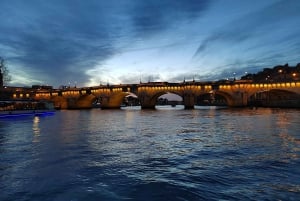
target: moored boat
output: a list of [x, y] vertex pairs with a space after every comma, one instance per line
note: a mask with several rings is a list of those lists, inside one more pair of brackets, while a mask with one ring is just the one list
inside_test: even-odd
[[40, 115], [49, 114], [53, 114], [55, 111], [54, 107], [52, 102], [47, 102], [25, 101], [1, 101], [0, 104], [0, 118], [4, 117], [21, 116]]

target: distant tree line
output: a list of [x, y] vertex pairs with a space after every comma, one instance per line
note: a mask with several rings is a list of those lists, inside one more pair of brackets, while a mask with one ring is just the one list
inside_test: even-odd
[[299, 81], [300, 79], [300, 63], [295, 66], [290, 66], [287, 64], [283, 65], [279, 65], [272, 68], [264, 68], [263, 71], [253, 74], [248, 74], [244, 76], [241, 77], [241, 80], [251, 80], [255, 82], [266, 82], [295, 81]]

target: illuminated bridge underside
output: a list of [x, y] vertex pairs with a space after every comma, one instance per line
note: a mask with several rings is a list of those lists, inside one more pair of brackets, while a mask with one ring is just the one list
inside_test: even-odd
[[[199, 82], [179, 83], [162, 83], [151, 83], [131, 85], [121, 85], [101, 86], [85, 88], [70, 88], [62, 90], [51, 90], [36, 91], [32, 94], [22, 94], [22, 97], [29, 96], [37, 100], [45, 99], [54, 101], [55, 105], [60, 107], [63, 109], [72, 109], [91, 108], [94, 101], [99, 100], [102, 108], [119, 108], [125, 96], [131, 94], [135, 94], [139, 99], [142, 109], [154, 108], [158, 97], [167, 93], [173, 93], [183, 97], [183, 103], [186, 109], [194, 108], [198, 96], [209, 93], [217, 94], [225, 98], [228, 106], [235, 107], [241, 107], [249, 105], [249, 102], [258, 94], [269, 92], [268, 97], [263, 100], [269, 100], [269, 104], [275, 103], [284, 102], [285, 98], [290, 101], [294, 100], [295, 107], [299, 107], [300, 89], [300, 82], [278, 83], [244, 83], [240, 82], [230, 83], [216, 83], [212, 82], [206, 83]], [[14, 98], [20, 98], [21, 94], [15, 93]]]

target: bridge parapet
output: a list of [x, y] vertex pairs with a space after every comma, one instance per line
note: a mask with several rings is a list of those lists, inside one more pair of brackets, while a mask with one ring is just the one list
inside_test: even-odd
[[138, 86], [138, 92], [137, 94], [140, 100], [142, 108], [155, 108], [156, 101], [158, 97], [169, 92], [169, 93], [173, 93], [178, 95], [182, 97], [184, 102], [185, 108], [193, 108], [195, 104], [196, 98], [196, 96], [202, 93], [208, 93], [213, 89], [212, 85], [205, 83], [198, 83], [193, 82], [189, 83], [154, 83], [142, 84]]
[[162, 82], [120, 85], [104, 85], [92, 87], [57, 89], [39, 89], [27, 88], [13, 87], [2, 89], [1, 93], [5, 99], [20, 100], [51, 100], [56, 102], [66, 108], [70, 107], [68, 105], [74, 105], [71, 107], [91, 107], [94, 100], [97, 99], [101, 100], [102, 107], [115, 108], [120, 106], [123, 98], [131, 93], [136, 94], [143, 108], [154, 108], [158, 97], [167, 93], [173, 93], [182, 97], [186, 108], [192, 108], [194, 107], [197, 96], [207, 93], [214, 93], [223, 96], [226, 100], [229, 106], [247, 106], [249, 100], [254, 94], [266, 91], [282, 91], [277, 93], [277, 96], [285, 97], [289, 96], [281, 94], [286, 93], [296, 94], [288, 97], [296, 97], [300, 96], [300, 82], [296, 81], [271, 83], [255, 83], [244, 81], [236, 81], [234, 82], [194, 82], [172, 83]]
[[246, 92], [249, 94], [253, 94], [262, 91], [272, 90], [274, 89], [281, 90], [285, 90], [297, 93], [299, 93], [300, 86], [300, 82], [281, 82], [277, 83], [245, 83], [236, 83], [229, 85], [221, 85], [219, 86], [219, 90], [224, 91], [231, 92], [235, 92], [237, 91], [242, 92]]

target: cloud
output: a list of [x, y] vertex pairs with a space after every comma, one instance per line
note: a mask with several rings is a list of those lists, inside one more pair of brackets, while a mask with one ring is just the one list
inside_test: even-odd
[[[180, 20], [192, 18], [202, 13], [208, 7], [209, 0], [197, 1], [192, 0], [186, 1], [181, 0], [175, 2], [170, 0], [162, 1], [157, 0], [145, 2], [143, 1], [111, 1], [107, 2], [103, 1], [91, 0], [87, 2], [83, 1], [66, 1], [57, 0], [46, 2], [34, 1], [28, 2], [5, 0], [1, 3], [2, 9], [2, 14], [0, 14], [0, 45], [4, 45], [13, 49], [17, 53], [12, 57], [7, 54], [8, 58], [13, 65], [17, 65], [21, 67], [26, 71], [30, 71], [35, 78], [41, 82], [54, 83], [61, 82], [61, 84], [74, 80], [81, 84], [88, 83], [92, 76], [86, 72], [103, 64], [110, 58], [117, 54], [122, 49], [117, 49], [119, 42], [130, 43], [135, 35], [145, 37], [161, 31]], [[0, 54], [6, 54], [0, 50]]]
[[160, 31], [165, 30], [169, 28], [176, 23], [185, 20], [189, 20], [194, 19], [200, 16], [203, 12], [207, 10], [211, 1], [209, 0], [204, 0], [200, 1], [196, 0], [179, 0], [175, 1], [171, 0], [163, 0], [165, 1], [157, 0], [150, 1], [136, 1], [132, 9], [132, 14], [131, 16], [134, 30], [138, 36], [142, 36], [156, 33]]
[[[290, 33], [295, 31], [300, 32], [299, 28], [293, 26], [299, 22], [299, 14], [300, 4], [296, 1], [280, 1], [272, 4], [236, 18], [229, 23], [217, 29], [200, 43], [200, 44], [192, 58], [197, 59], [208, 52], [216, 50], [216, 47], [219, 48], [225, 43], [224, 48], [232, 49], [232, 47], [243, 47], [246, 51], [253, 48], [263, 48], [268, 45], [272, 45], [275, 43], [284, 43], [284, 41], [290, 39]], [[284, 30], [285, 25], [295, 30]], [[266, 47], [267, 51], [270, 51], [271, 47]]]
[[136, 84], [140, 82], [144, 83], [151, 82], [155, 82], [166, 81], [164, 80], [163, 80], [161, 75], [158, 73], [148, 73], [141, 75], [143, 76], [133, 73], [131, 74], [127, 74], [126, 76], [122, 76], [118, 77], [118, 81], [119, 79], [121, 83], [132, 84]]
[[[11, 21], [1, 21], [0, 25], [6, 33], [0, 35], [0, 44], [4, 44], [13, 48], [19, 53], [10, 60], [24, 67], [24, 71], [29, 70], [38, 78], [44, 78], [40, 82], [60, 83], [63, 84], [72, 80], [76, 80], [80, 83], [87, 82], [88, 76], [84, 73], [89, 69], [112, 56], [115, 52], [112, 42], [113, 35], [109, 34], [110, 30], [105, 24], [107, 19], [103, 19], [102, 5], [96, 4], [96, 1], [85, 4], [79, 1], [71, 4], [67, 1], [57, 2], [29, 4], [25, 3], [21, 5], [19, 4], [15, 7], [10, 7], [5, 11], [7, 15], [12, 15]], [[20, 14], [14, 15], [17, 11], [18, 7], [22, 7]]]
[[[106, 80], [128, 83], [137, 81], [139, 77], [134, 74], [124, 76], [125, 71], [147, 68], [143, 77], [152, 77], [152, 81], [161, 81], [166, 77], [170, 80], [182, 81], [184, 77], [191, 79], [194, 73], [188, 73], [200, 71], [201, 66], [205, 66], [205, 76], [214, 79], [213, 73], [209, 74], [209, 70], [217, 74], [221, 71], [217, 68], [227, 65], [231, 68], [252, 66], [254, 68], [260, 64], [268, 65], [276, 62], [282, 63], [285, 58], [288, 62], [297, 59], [296, 54], [300, 52], [298, 36], [300, 32], [298, 27], [299, 17], [299, 4], [295, 1], [279, 1], [258, 10], [250, 11], [244, 15], [234, 15], [235, 19], [221, 27], [214, 24], [204, 23], [210, 20], [208, 13], [212, 10], [212, 5], [219, 4], [220, 1], [200, 0], [154, 0], [150, 1], [130, 0], [119, 1], [115, 0], [107, 1], [90, 0], [86, 1], [55, 0], [44, 2], [37, 0], [26, 2], [14, 0], [2, 0], [0, 18], [0, 55], [4, 57], [12, 67], [11, 71], [16, 73], [15, 78], [24, 77], [24, 79], [18, 79], [20, 84], [24, 83], [25, 75], [30, 75], [32, 84], [43, 84], [48, 83], [57, 86], [71, 82], [76, 82], [81, 86]], [[171, 67], [175, 69], [172, 76], [164, 75], [169, 72], [156, 72], [151, 76], [151, 66], [163, 68]], [[189, 56], [195, 51], [194, 56], [190, 64], [185, 64]], [[216, 14], [222, 25], [222, 13]], [[201, 41], [196, 51], [195, 41]], [[129, 55], [125, 61], [121, 59], [124, 54]], [[231, 7], [236, 7], [234, 3]], [[108, 65], [112, 63], [116, 65]]]

